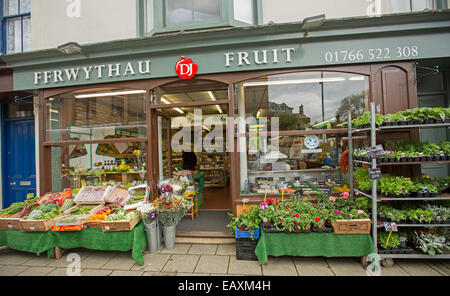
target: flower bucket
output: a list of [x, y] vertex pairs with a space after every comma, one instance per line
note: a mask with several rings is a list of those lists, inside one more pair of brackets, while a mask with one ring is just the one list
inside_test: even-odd
[[164, 226], [163, 228], [164, 244], [166, 249], [170, 250], [174, 249], [175, 245], [175, 239], [176, 229], [176, 225], [172, 225], [174, 226]]
[[159, 224], [157, 221], [155, 221], [149, 224], [144, 224], [145, 232], [146, 232], [149, 250], [150, 253], [156, 253], [161, 247], [162, 242], [161, 231]]

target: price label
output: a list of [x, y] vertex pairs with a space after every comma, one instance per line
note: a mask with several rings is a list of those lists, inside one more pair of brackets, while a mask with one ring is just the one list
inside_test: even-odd
[[318, 182], [319, 186], [321, 186], [325, 185], [325, 180], [319, 180]]
[[285, 181], [285, 177], [279, 177], [279, 181]]
[[317, 183], [317, 178], [312, 178], [310, 179], [311, 183]]
[[306, 181], [300, 181], [300, 185], [302, 186], [306, 186], [307, 185]]
[[383, 157], [386, 153], [383, 148], [382, 145], [376, 145], [376, 146], [368, 148], [366, 148], [367, 156], [372, 159], [377, 158]]
[[396, 232], [398, 231], [397, 224], [394, 222], [384, 222], [384, 227], [386, 232]]
[[335, 179], [335, 184], [338, 185], [342, 185], [342, 180], [338, 179]]
[[329, 187], [319, 187], [319, 191], [323, 194], [327, 195], [331, 195], [331, 188]]
[[300, 181], [300, 177], [294, 177], [295, 182], [296, 181]]
[[379, 168], [375, 168], [373, 169], [369, 169], [369, 178], [372, 180], [380, 179], [382, 176], [381, 169]]

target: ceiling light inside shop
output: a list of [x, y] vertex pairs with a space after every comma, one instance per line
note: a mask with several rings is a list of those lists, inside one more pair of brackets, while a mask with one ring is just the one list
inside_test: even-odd
[[[213, 91], [208, 91], [209, 97], [210, 95], [211, 100], [216, 101], [216, 98], [212, 92]], [[215, 105], [218, 110], [222, 115], [223, 113], [223, 112], [220, 106], [219, 105]]]
[[133, 94], [139, 94], [146, 93], [146, 91], [144, 90], [131, 90], [129, 91], [123, 91], [113, 92], [99, 93], [95, 93], [79, 95], [75, 95], [75, 98], [89, 98], [96, 97], [115, 96]]
[[257, 118], [259, 118], [260, 114], [260, 110], [258, 110], [256, 117]]
[[182, 114], [184, 114], [184, 111], [179, 108], [175, 107], [176, 108], [172, 108], [174, 109], [178, 112]]
[[52, 113], [57, 113], [58, 115], [59, 111], [54, 109], [50, 109], [48, 110]]
[[[160, 100], [165, 104], [171, 104], [173, 103], [169, 101], [163, 97], [162, 96]], [[181, 114], [184, 114], [184, 111], [179, 108], [175, 107], [176, 108], [172, 108]]]

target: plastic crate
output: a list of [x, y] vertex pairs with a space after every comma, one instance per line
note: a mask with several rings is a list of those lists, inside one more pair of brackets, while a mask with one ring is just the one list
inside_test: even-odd
[[236, 241], [236, 259], [239, 260], [248, 260], [257, 261], [258, 259], [255, 253], [256, 245], [257, 247], [258, 240], [253, 240], [250, 238], [237, 238]]
[[236, 228], [235, 231], [235, 238], [249, 238], [253, 237], [255, 239], [259, 239], [260, 235], [260, 230], [259, 228], [255, 230], [252, 234], [252, 236], [250, 236], [250, 232], [247, 230], [240, 230]]

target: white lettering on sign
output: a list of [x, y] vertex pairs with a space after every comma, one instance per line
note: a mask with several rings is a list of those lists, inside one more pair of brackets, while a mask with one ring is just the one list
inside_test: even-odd
[[230, 52], [224, 53], [225, 59], [225, 67], [230, 67], [234, 64], [237, 64], [239, 66], [249, 66], [254, 64], [258, 65], [271, 64], [275, 64], [280, 62], [280, 59], [284, 59], [287, 64], [293, 60], [294, 48], [283, 48], [281, 49], [276, 49], [266, 50], [268, 49], [261, 50], [257, 50], [250, 53], [246, 51]]
[[[120, 63], [103, 65], [87, 66], [49, 71], [34, 72], [34, 84], [37, 85], [41, 83], [45, 84], [49, 84], [50, 82], [57, 83], [69, 81], [75, 81], [79, 79], [89, 80], [91, 77], [96, 75], [97, 78], [102, 78], [106, 75], [109, 77], [116, 77], [140, 74], [145, 75], [151, 73], [150, 64], [150, 59], [145, 61], [138, 61], [136, 65], [129, 61], [124, 68]], [[190, 71], [192, 70], [186, 69]]]
[[357, 49], [330, 51], [325, 52], [324, 58], [327, 63], [343, 62], [347, 62], [370, 61], [385, 60], [395, 58], [405, 58], [418, 57], [420, 54], [419, 46], [413, 45], [411, 46], [399, 46], [391, 48], [387, 47], [381, 48]]

